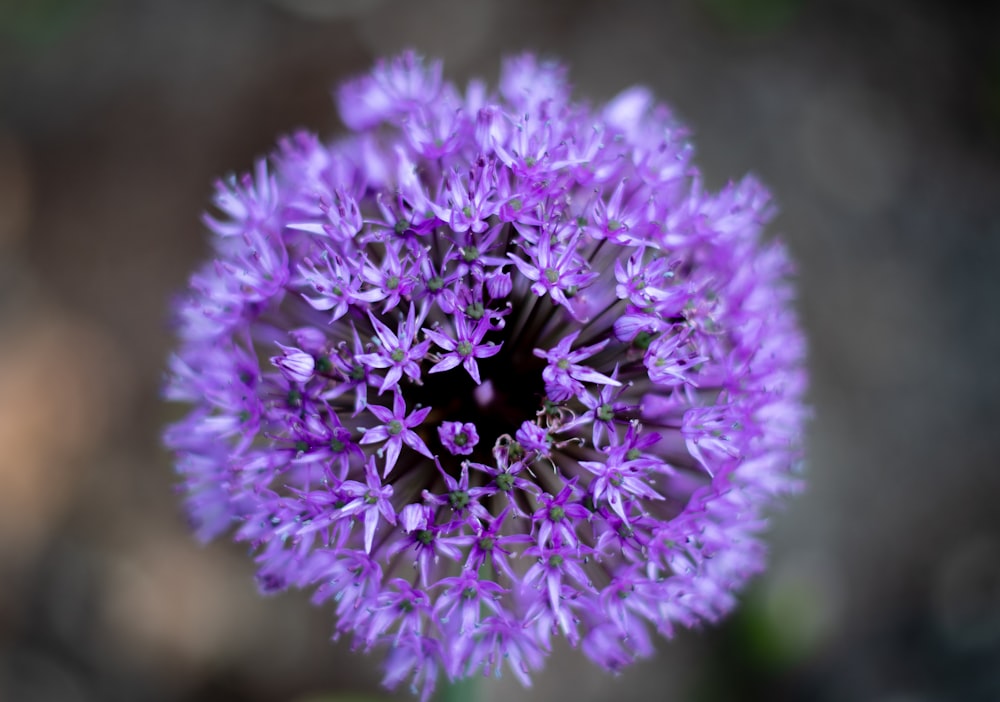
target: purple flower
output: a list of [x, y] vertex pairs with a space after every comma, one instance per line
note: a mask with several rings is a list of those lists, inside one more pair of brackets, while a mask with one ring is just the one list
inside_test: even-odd
[[449, 422], [443, 422], [438, 429], [440, 440], [445, 449], [453, 455], [468, 455], [472, 453], [479, 440], [475, 425], [471, 423]]
[[426, 329], [424, 333], [446, 352], [436, 364], [430, 368], [429, 373], [437, 373], [449, 370], [461, 364], [477, 385], [482, 383], [477, 359], [490, 357], [498, 354], [502, 347], [491, 342], [483, 342], [483, 338], [489, 329], [487, 320], [480, 320], [474, 324], [465, 316], [461, 316], [456, 322], [456, 333], [457, 339], [453, 339], [433, 329]]
[[389, 388], [395, 388], [404, 373], [413, 381], [420, 382], [420, 361], [424, 358], [430, 346], [430, 341], [415, 343], [415, 335], [419, 325], [414, 318], [414, 309], [411, 303], [406, 319], [400, 322], [398, 334], [394, 333], [369, 311], [370, 321], [376, 333], [378, 342], [378, 353], [356, 355], [355, 359], [371, 369], [387, 369], [379, 390], [379, 395]]
[[306, 383], [313, 377], [315, 366], [315, 360], [313, 356], [297, 348], [285, 346], [278, 344], [282, 351], [282, 355], [271, 358], [271, 362], [281, 370], [284, 377], [288, 380], [295, 383]]
[[[429, 407], [417, 410], [407, 415], [402, 393], [397, 389], [394, 393], [392, 409], [379, 405], [368, 405], [367, 409], [383, 424], [372, 427], [357, 427], [365, 432], [359, 444], [368, 444], [386, 441], [382, 448], [387, 450], [385, 457], [385, 475], [387, 476], [396, 464], [404, 444], [428, 458], [434, 458], [428, 447], [413, 428], [419, 426], [431, 411]], [[381, 448], [379, 454], [383, 453]]]
[[208, 223], [216, 257], [194, 274], [176, 315], [180, 347], [170, 362], [166, 397], [192, 406], [189, 415], [166, 430], [197, 536], [208, 540], [229, 529], [254, 548], [260, 589], [311, 588], [317, 602], [333, 601], [337, 635], [348, 633], [363, 650], [388, 648], [385, 684], [409, 682], [426, 701], [439, 679], [510, 671], [526, 685], [560, 635], [599, 666], [616, 671], [651, 653], [654, 636], [716, 619], [735, 607], [735, 592], [765, 566], [761, 535], [769, 506], [797, 489], [805, 408], [805, 344], [793, 309], [789, 259], [781, 245], [762, 237], [772, 210], [767, 191], [750, 177], [712, 193], [702, 185], [683, 127], [643, 88], [630, 88], [603, 107], [572, 103], [564, 68], [526, 55], [504, 62], [497, 93], [474, 81], [465, 93], [443, 80], [441, 66], [409, 52], [348, 83], [337, 92], [342, 118], [353, 133], [330, 144], [302, 132], [284, 140], [271, 162], [257, 161], [252, 174], [219, 182]]

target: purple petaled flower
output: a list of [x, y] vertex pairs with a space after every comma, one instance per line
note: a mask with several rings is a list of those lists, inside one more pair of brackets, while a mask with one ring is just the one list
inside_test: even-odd
[[475, 425], [471, 423], [449, 422], [443, 422], [438, 429], [440, 440], [444, 448], [453, 455], [468, 455], [472, 453], [479, 440]]
[[603, 107], [572, 103], [564, 69], [527, 55], [505, 62], [496, 94], [475, 81], [465, 93], [442, 79], [441, 66], [408, 52], [344, 86], [337, 94], [350, 135], [326, 145], [308, 133], [292, 136], [250, 175], [220, 183], [208, 218], [217, 259], [197, 271], [177, 312], [180, 349], [170, 363], [167, 397], [194, 406], [188, 417], [167, 429], [196, 533], [207, 540], [230, 528], [256, 550], [261, 589], [313, 588], [318, 601], [335, 600], [336, 633], [350, 633], [361, 648], [389, 648], [386, 685], [409, 681], [425, 700], [439, 679], [510, 671], [526, 685], [559, 634], [604, 668], [616, 670], [652, 651], [652, 634], [719, 618], [734, 606], [734, 592], [765, 565], [759, 535], [775, 499], [797, 490], [805, 407], [804, 340], [795, 317], [786, 250], [761, 234], [773, 211], [766, 190], [750, 177], [712, 193], [702, 183], [682, 126], [642, 88], [629, 89]]

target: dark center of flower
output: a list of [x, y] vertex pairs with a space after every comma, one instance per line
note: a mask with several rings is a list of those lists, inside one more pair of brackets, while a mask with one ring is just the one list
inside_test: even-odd
[[514, 482], [514, 476], [509, 473], [501, 472], [495, 476], [495, 483], [500, 490], [504, 492], [508, 492], [512, 489]]
[[315, 358], [315, 363], [314, 367], [316, 372], [320, 374], [327, 374], [333, 369], [332, 363], [328, 357], [324, 356], [319, 356]]
[[[508, 324], [505, 328], [486, 337], [482, 345], [501, 344], [501, 351], [492, 357], [475, 359], [483, 382], [478, 386], [461, 366], [449, 372], [422, 375], [422, 385], [406, 385], [406, 397], [409, 408], [418, 405], [433, 407], [432, 412], [417, 431], [433, 452], [438, 455], [445, 471], [457, 478], [461, 472], [461, 461], [468, 460], [489, 465], [494, 464], [493, 449], [500, 437], [512, 437], [524, 421], [533, 418], [542, 406], [545, 391], [541, 373], [545, 366], [545, 360], [532, 355], [529, 344], [519, 344], [510, 337], [512, 324]], [[470, 454], [457, 458], [442, 445], [435, 427], [449, 421], [463, 424], [472, 422], [480, 439]], [[458, 341], [454, 352], [462, 358], [470, 358], [475, 348], [469, 341]], [[513, 441], [506, 446], [513, 462], [523, 455], [523, 449]], [[451, 438], [456, 446], [468, 446], [470, 437], [464, 432], [460, 432]]]
[[455, 510], [460, 510], [465, 508], [470, 502], [470, 496], [468, 492], [459, 490], [451, 492], [448, 497], [450, 506]]
[[637, 334], [632, 343], [635, 348], [642, 350], [647, 350], [655, 337], [649, 332], [642, 331]]

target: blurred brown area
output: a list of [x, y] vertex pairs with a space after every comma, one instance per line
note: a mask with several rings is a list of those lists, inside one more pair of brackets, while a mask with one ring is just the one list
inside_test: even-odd
[[482, 699], [670, 700], [972, 701], [1000, 700], [1000, 371], [1000, 8], [994, 4], [891, 0], [690, 0], [613, 3], [596, 0], [260, 0], [0, 0], [0, 700], [15, 702], [206, 701], [279, 702], [379, 694], [379, 656], [365, 657], [329, 640], [330, 611], [309, 607], [305, 594], [258, 597], [248, 557], [232, 544], [196, 545], [179, 512], [170, 459], [158, 444], [161, 427], [178, 412], [160, 401], [161, 372], [172, 341], [166, 324], [168, 301], [206, 250], [199, 219], [216, 176], [248, 167], [282, 134], [302, 126], [330, 135], [338, 129], [329, 88], [384, 55], [411, 46], [444, 59], [449, 77], [496, 76], [501, 55], [528, 48], [567, 60], [578, 96], [601, 100], [634, 83], [648, 84], [690, 124], [710, 184], [755, 171], [773, 188], [783, 212], [776, 224], [799, 260], [802, 315], [812, 343], [814, 421], [810, 438], [809, 491], [773, 519], [773, 568], [747, 593], [741, 613], [718, 628], [682, 634], [655, 657], [613, 679], [561, 646], [528, 692], [509, 677], [483, 684]]

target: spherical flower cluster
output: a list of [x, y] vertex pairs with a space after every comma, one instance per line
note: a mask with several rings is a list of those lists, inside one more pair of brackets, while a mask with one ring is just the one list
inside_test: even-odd
[[795, 488], [804, 418], [804, 342], [793, 311], [788, 258], [780, 244], [762, 241], [761, 231], [772, 212], [767, 192], [750, 177], [712, 193], [703, 187], [684, 128], [642, 88], [631, 88], [600, 107], [571, 102], [563, 68], [526, 55], [504, 62], [497, 93], [474, 81], [463, 91], [442, 80], [441, 65], [407, 53], [342, 86], [337, 99], [350, 135], [328, 144], [305, 132], [290, 137], [252, 174], [219, 182], [208, 222], [215, 258], [195, 273], [177, 311], [180, 348], [171, 360], [166, 396], [194, 407], [167, 431], [195, 530], [206, 540], [230, 528], [254, 549], [260, 589], [313, 588], [317, 602], [333, 600], [337, 634], [350, 633], [357, 648], [388, 648], [386, 685], [407, 681], [427, 699], [438, 679], [510, 671], [526, 685], [559, 635], [600, 666], [615, 671], [652, 651], [651, 635], [717, 618], [734, 607], [734, 592], [763, 566], [764, 509]]

